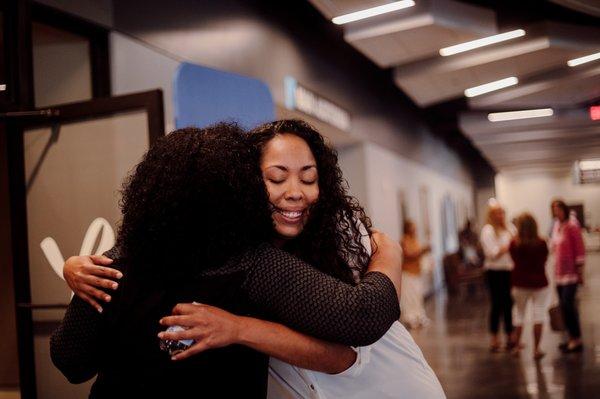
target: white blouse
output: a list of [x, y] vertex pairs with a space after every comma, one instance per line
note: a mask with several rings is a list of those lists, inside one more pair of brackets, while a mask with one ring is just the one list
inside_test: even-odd
[[[333, 375], [300, 368], [273, 358], [270, 359], [269, 374], [268, 399], [335, 399], [339, 398], [350, 399], [424, 398], [431, 399], [442, 399], [446, 397], [437, 377], [425, 359], [420, 349], [410, 334], [402, 324], [395, 321], [385, 335], [372, 345], [353, 348], [358, 354], [353, 365], [341, 373]], [[370, 238], [362, 223], [359, 227], [363, 235], [361, 242], [371, 255]]]
[[509, 251], [496, 258], [503, 246], [508, 246], [516, 233], [515, 227], [511, 224], [507, 226], [507, 230], [503, 230], [497, 235], [492, 225], [486, 224], [481, 231], [480, 240], [485, 257], [484, 264], [484, 268], [490, 270], [512, 270], [514, 266]]
[[425, 359], [420, 349], [404, 326], [395, 321], [386, 334], [375, 343], [369, 346], [356, 348], [357, 358], [354, 364], [342, 373], [333, 375], [299, 368], [273, 358], [270, 359], [269, 376], [268, 399], [292, 398], [297, 399], [372, 399], [413, 398], [442, 399], [446, 398], [444, 391], [435, 374]]

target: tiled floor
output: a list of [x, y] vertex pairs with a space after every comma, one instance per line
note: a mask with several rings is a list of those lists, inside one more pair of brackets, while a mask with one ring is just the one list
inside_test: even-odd
[[583, 354], [562, 355], [556, 346], [562, 341], [562, 335], [552, 332], [546, 325], [541, 347], [547, 352], [547, 356], [537, 363], [531, 357], [531, 328], [526, 328], [523, 335], [526, 347], [518, 359], [507, 353], [492, 354], [488, 351], [489, 337], [487, 333], [487, 314], [488, 306], [487, 293], [483, 290], [470, 295], [464, 291], [461, 296], [447, 298], [445, 294], [439, 294], [427, 302], [427, 311], [433, 322], [427, 329], [412, 332], [432, 367], [436, 372], [446, 392], [448, 399], [484, 398], [488, 399], [513, 398], [546, 398], [585, 399], [600, 398], [600, 253], [589, 254], [586, 266], [586, 284], [580, 291], [580, 308], [585, 349]]

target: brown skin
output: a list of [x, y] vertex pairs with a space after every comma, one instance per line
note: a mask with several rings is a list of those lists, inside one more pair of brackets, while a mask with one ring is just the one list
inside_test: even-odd
[[[545, 356], [545, 353], [539, 349], [539, 345], [541, 341], [543, 325], [540, 323], [535, 323], [533, 327], [534, 345], [533, 359], [538, 360]], [[515, 347], [513, 350], [513, 354], [518, 355], [521, 349], [521, 345], [520, 341], [522, 333], [522, 326], [515, 326], [513, 333], [513, 340]]]
[[273, 207], [273, 219], [277, 234], [283, 239], [293, 239], [301, 233], [308, 219], [310, 206], [314, 204], [319, 197], [318, 174], [315, 159], [307, 143], [296, 135], [289, 134], [277, 135], [265, 145], [260, 165], [270, 202]]
[[195, 344], [187, 350], [172, 357], [172, 360], [181, 360], [195, 355], [209, 349], [219, 348], [233, 344], [241, 344], [300, 367], [328, 373], [340, 373], [353, 364], [356, 358], [356, 352], [342, 345], [326, 342], [297, 332], [283, 325], [258, 319], [234, 315], [216, 307], [200, 304], [178, 304], [173, 310], [173, 316], [168, 316], [160, 320], [161, 325], [180, 325], [189, 328], [179, 334], [163, 332], [158, 335], [160, 339], [195, 339]]
[[107, 267], [112, 264], [113, 260], [107, 257], [100, 255], [92, 255], [90, 256], [71, 256], [65, 263], [63, 271], [63, 276], [69, 286], [78, 296], [87, 302], [101, 313], [103, 308], [97, 301], [110, 302], [111, 297], [99, 288], [116, 290], [119, 284], [113, 280], [119, 280], [123, 276], [120, 271]]

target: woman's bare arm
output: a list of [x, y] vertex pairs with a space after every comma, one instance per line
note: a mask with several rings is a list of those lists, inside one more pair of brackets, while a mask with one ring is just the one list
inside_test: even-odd
[[206, 350], [236, 344], [244, 345], [290, 364], [304, 368], [327, 373], [339, 373], [350, 367], [356, 359], [356, 352], [349, 347], [328, 342], [300, 333], [280, 324], [254, 318], [234, 315], [224, 310], [209, 305], [199, 304], [178, 304], [173, 311], [173, 315], [161, 319], [161, 324], [167, 326], [178, 325], [187, 327], [187, 330], [176, 332], [163, 332], [159, 334], [159, 338], [172, 340], [193, 339], [197, 342], [187, 350], [174, 356], [172, 360], [181, 360]]
[[392, 282], [396, 291], [397, 297], [399, 302], [401, 291], [402, 265], [402, 250], [400, 246], [388, 236], [377, 231], [374, 231], [371, 238], [373, 251], [368, 269], [369, 272], [379, 272], [385, 274]]
[[280, 324], [253, 318], [244, 318], [245, 327], [240, 336], [240, 343], [290, 364], [303, 368], [331, 374], [338, 374], [349, 368], [356, 360], [356, 353], [351, 347], [325, 341], [300, 333]]

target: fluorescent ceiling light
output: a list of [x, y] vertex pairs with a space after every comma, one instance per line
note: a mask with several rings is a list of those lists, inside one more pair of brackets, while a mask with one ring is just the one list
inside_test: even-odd
[[473, 97], [504, 88], [518, 84], [518, 78], [514, 77], [507, 78], [485, 84], [467, 89], [464, 92], [465, 96], [469, 97]]
[[0, 84], [0, 91], [5, 91], [6, 89], [6, 84]]
[[567, 64], [569, 67], [573, 67], [586, 63], [600, 59], [600, 52], [592, 54], [586, 56], [574, 59], [568, 61]]
[[471, 41], [443, 48], [438, 51], [441, 56], [448, 56], [482, 47], [485, 46], [505, 41], [524, 36], [526, 33], [523, 29], [519, 29]]
[[488, 120], [491, 122], [497, 122], [515, 120], [533, 118], [552, 116], [554, 112], [552, 108], [546, 108], [542, 109], [537, 109], [517, 111], [504, 112], [492, 113], [488, 114]]
[[339, 16], [332, 19], [332, 22], [339, 25], [348, 23], [364, 19], [383, 14], [411, 7], [415, 5], [415, 2], [412, 0], [402, 0], [363, 10]]
[[600, 168], [600, 160], [583, 160], [579, 161], [579, 169], [583, 171], [590, 170], [599, 170]]

